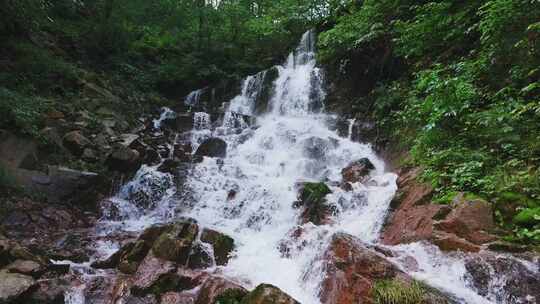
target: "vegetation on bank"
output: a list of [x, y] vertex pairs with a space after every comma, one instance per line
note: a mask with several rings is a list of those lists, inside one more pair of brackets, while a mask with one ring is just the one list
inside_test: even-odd
[[198, 0], [156, 1], [134, 0], [1, 0], [0, 5], [0, 42], [0, 110], [3, 114], [0, 120], [0, 127], [35, 136], [43, 124], [43, 116], [52, 109], [69, 113], [89, 108], [94, 111], [81, 90], [87, 82], [110, 90], [123, 99], [115, 111], [126, 113], [147, 109], [164, 101], [158, 97], [164, 96], [177, 102], [191, 90], [229, 79], [238, 79], [282, 61], [301, 33], [321, 20], [324, 11], [331, 9], [322, 5], [327, 1], [287, 0], [233, 0], [211, 1]]
[[[336, 73], [345, 78], [359, 70], [374, 80], [366, 95], [352, 96], [353, 104], [359, 104], [377, 123], [382, 133], [410, 149], [413, 163], [425, 167], [424, 178], [434, 184], [440, 202], [449, 201], [459, 191], [486, 198], [496, 205], [496, 216], [501, 224], [515, 232], [510, 239], [528, 242], [540, 242], [540, 73], [540, 2], [528, 0], [439, 1], [382, 0], [368, 0], [352, 3], [338, 16], [332, 18], [320, 37], [320, 59], [328, 65], [338, 67]], [[376, 54], [369, 60], [380, 65], [369, 71], [369, 65], [353, 66], [367, 54]]]

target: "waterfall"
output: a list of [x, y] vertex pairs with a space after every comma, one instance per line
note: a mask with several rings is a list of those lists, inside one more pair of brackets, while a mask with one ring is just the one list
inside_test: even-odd
[[188, 106], [195, 106], [199, 104], [201, 94], [203, 93], [204, 89], [198, 89], [188, 94], [184, 101], [184, 104]]
[[[228, 143], [227, 157], [221, 162], [208, 158], [195, 168], [187, 183], [195, 201], [193, 208], [186, 211], [185, 215], [196, 219], [201, 224], [224, 232], [232, 236], [238, 244], [235, 256], [223, 270], [226, 275], [242, 280], [251, 287], [264, 282], [276, 285], [303, 303], [317, 303], [321, 271], [318, 257], [324, 250], [333, 232], [344, 231], [356, 235], [368, 242], [376, 242], [390, 201], [396, 190], [396, 175], [385, 172], [384, 162], [377, 157], [370, 147], [341, 137], [326, 126], [327, 116], [321, 111], [324, 92], [322, 88], [322, 72], [316, 64], [314, 31], [305, 33], [299, 45], [283, 66], [278, 67], [279, 74], [273, 84], [274, 93], [270, 100], [267, 111], [258, 116], [256, 129], [246, 124], [232, 124], [234, 113], [252, 115], [265, 76], [264, 72], [249, 77], [243, 82], [241, 94], [232, 100], [222, 126], [216, 129], [211, 136], [219, 136]], [[296, 184], [303, 181], [337, 181], [341, 179], [341, 170], [350, 162], [364, 157], [369, 158], [375, 166], [369, 186], [357, 185], [353, 192], [346, 192], [336, 186], [332, 187], [333, 193], [326, 198], [337, 210], [332, 225], [313, 226], [309, 224], [304, 227], [305, 246], [301, 248], [292, 248], [285, 257], [279, 246], [292, 241], [290, 233], [299, 225], [299, 211], [292, 207], [297, 195]], [[227, 194], [233, 189], [237, 195], [231, 200]]]
[[[220, 274], [234, 278], [250, 289], [261, 283], [269, 283], [277, 286], [304, 304], [316, 304], [320, 302], [318, 296], [323, 273], [321, 257], [334, 233], [345, 232], [355, 236], [367, 243], [376, 244], [391, 201], [397, 189], [396, 175], [385, 170], [385, 164], [368, 145], [351, 141], [355, 120], [350, 120], [348, 133], [344, 138], [326, 124], [331, 118], [324, 111], [323, 71], [316, 64], [315, 31], [308, 31], [283, 65], [276, 67], [277, 75], [269, 85], [269, 71], [249, 76], [243, 81], [241, 93], [230, 101], [221, 124], [213, 122], [209, 113], [193, 112], [194, 129], [188, 135], [194, 152], [202, 141], [211, 137], [219, 137], [227, 143], [227, 156], [223, 159], [207, 158], [193, 167], [182, 188], [183, 193], [189, 192], [189, 198], [182, 198], [171, 174], [158, 172], [159, 165], [142, 167], [132, 181], [123, 186], [118, 194], [109, 200], [110, 211], [100, 220], [97, 230], [103, 235], [121, 231], [139, 231], [153, 224], [169, 221], [181, 216], [195, 218], [201, 226], [219, 230], [234, 238], [236, 246], [234, 255], [227, 265], [218, 268]], [[479, 296], [467, 283], [464, 262], [460, 256], [442, 253], [436, 246], [421, 243], [390, 247], [399, 254], [391, 259], [406, 272], [406, 266], [400, 257], [415, 256], [419, 266], [417, 270], [408, 272], [414, 277], [455, 296], [464, 303], [492, 303], [496, 301]], [[324, 181], [333, 192], [325, 197], [334, 210], [330, 223], [317, 226], [310, 223], [301, 225], [301, 213], [292, 206], [297, 199], [298, 183]], [[367, 157], [374, 165], [367, 182], [354, 184], [351, 191], [345, 191], [338, 186], [342, 171], [350, 162]], [[76, 288], [68, 296], [68, 303], [83, 303], [80, 288]], [[198, 103], [202, 90], [191, 92], [184, 102], [192, 106]], [[160, 118], [154, 121], [154, 127], [159, 130], [162, 121], [175, 113], [165, 108]], [[109, 255], [111, 244], [97, 244], [103, 257]], [[272, 91], [266, 105], [261, 99], [265, 88]], [[143, 205], [137, 197], [152, 198]], [[302, 236], [292, 236], [299, 228]]]

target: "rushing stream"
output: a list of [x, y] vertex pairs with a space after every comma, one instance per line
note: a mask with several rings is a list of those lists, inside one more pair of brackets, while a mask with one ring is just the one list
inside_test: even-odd
[[[266, 72], [247, 77], [243, 82], [242, 93], [230, 101], [229, 109], [217, 127], [206, 112], [194, 113], [194, 128], [189, 138], [194, 149], [205, 139], [216, 136], [227, 142], [227, 155], [224, 159], [206, 158], [193, 168], [182, 187], [178, 188], [170, 174], [158, 172], [157, 167], [143, 166], [132, 181], [126, 184], [116, 196], [110, 199], [117, 213], [112, 221], [106, 217], [99, 222], [97, 230], [100, 235], [130, 231], [140, 231], [151, 224], [169, 221], [181, 216], [195, 218], [200, 225], [222, 231], [235, 239], [236, 249], [228, 265], [215, 270], [251, 288], [262, 282], [274, 284], [304, 304], [319, 303], [318, 292], [323, 273], [320, 257], [334, 232], [345, 232], [355, 236], [367, 243], [376, 243], [391, 201], [397, 189], [395, 174], [386, 171], [384, 162], [378, 158], [369, 145], [351, 141], [350, 136], [341, 137], [327, 125], [332, 117], [324, 112], [323, 76], [315, 61], [315, 34], [311, 31], [303, 35], [299, 46], [278, 69], [278, 75], [273, 84], [273, 94], [261, 115], [256, 115], [255, 108], [260, 109], [260, 94]], [[490, 299], [478, 295], [467, 283], [464, 263], [458, 254], [448, 256], [429, 244], [415, 243], [393, 247], [396, 252], [415, 257], [420, 267], [410, 275], [453, 295], [463, 303], [493, 303]], [[327, 201], [337, 209], [330, 224], [317, 226], [305, 223], [301, 240], [292, 240], [292, 232], [298, 227], [300, 211], [292, 207], [297, 197], [297, 184], [306, 181], [326, 181], [333, 193], [327, 196]], [[367, 157], [375, 166], [367, 183], [353, 185], [353, 191], [346, 192], [336, 185], [341, 179], [341, 172], [351, 161]], [[152, 199], [142, 207], [131, 195], [142, 190]], [[98, 245], [101, 257], [110, 254], [116, 245], [105, 242]], [[73, 290], [68, 302], [83, 303], [79, 288]], [[162, 117], [153, 122], [158, 129], [162, 121], [175, 113], [165, 109]], [[188, 96], [187, 103], [192, 106], [198, 102], [200, 90]], [[246, 120], [246, 116], [257, 116], [254, 124]], [[401, 266], [401, 258], [395, 257], [394, 262]]]

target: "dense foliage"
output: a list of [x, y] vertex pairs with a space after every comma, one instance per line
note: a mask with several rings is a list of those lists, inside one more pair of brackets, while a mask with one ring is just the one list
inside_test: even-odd
[[51, 107], [69, 112], [88, 108], [80, 94], [82, 85], [90, 82], [117, 92], [126, 91], [122, 99], [131, 99], [132, 92], [156, 92], [171, 99], [177, 100], [196, 88], [207, 86], [226, 79], [236, 79], [280, 62], [301, 34], [320, 20], [332, 7], [326, 1], [288, 0], [156, 0], [0, 0], [0, 39], [2, 43], [0, 50], [0, 96], [0, 107], [7, 115], [2, 116], [0, 128], [9, 128], [35, 135], [35, 131], [40, 128], [39, 119], [48, 108], [40, 106], [49, 98]]
[[532, 0], [443, 1], [367, 0], [362, 3], [352, 3], [343, 14], [334, 17], [335, 25], [323, 32], [320, 39], [320, 58], [330, 65], [339, 66], [348, 74], [354, 67], [347, 68], [351, 57], [377, 50], [391, 50], [392, 55], [407, 66], [395, 77], [379, 77], [368, 98], [360, 98], [356, 102], [371, 102], [373, 106], [372, 117], [387, 135], [406, 143], [412, 150], [413, 162], [425, 167], [424, 177], [436, 187], [439, 202], [449, 202], [458, 191], [490, 199], [497, 207], [497, 216], [501, 224], [515, 231], [514, 239], [540, 242], [540, 69], [540, 2]]

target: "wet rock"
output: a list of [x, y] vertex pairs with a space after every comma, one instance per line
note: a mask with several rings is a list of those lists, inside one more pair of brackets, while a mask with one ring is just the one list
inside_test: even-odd
[[351, 163], [347, 167], [342, 170], [342, 175], [343, 181], [351, 183], [362, 182], [366, 181], [370, 171], [375, 169], [374, 165], [372, 164], [370, 160], [366, 158], [361, 159]]
[[328, 249], [324, 254], [324, 258], [326, 266], [326, 271], [320, 294], [321, 302], [325, 304], [366, 303], [371, 303], [374, 280], [391, 279], [397, 276], [399, 272], [396, 266], [386, 260], [375, 252], [368, 249], [353, 237], [345, 234], [335, 234]]
[[176, 265], [172, 262], [163, 260], [158, 258], [152, 254], [148, 254], [143, 261], [134, 275], [133, 285], [131, 289], [134, 295], [139, 295], [137, 296], [145, 295], [150, 293], [157, 294], [172, 290], [177, 283], [178, 277], [176, 273]]
[[217, 265], [226, 265], [230, 257], [231, 252], [234, 250], [234, 240], [230, 237], [224, 234], [214, 230], [208, 229], [204, 229], [201, 236], [201, 241], [212, 245], [214, 253], [214, 258]]
[[75, 155], [78, 156], [82, 155], [83, 152], [86, 147], [91, 146], [91, 141], [85, 137], [84, 136], [80, 131], [73, 131], [64, 135], [63, 140], [62, 138], [63, 146]]
[[204, 141], [198, 148], [194, 156], [201, 156], [214, 157], [223, 158], [226, 156], [227, 148], [227, 143], [221, 139], [217, 138], [211, 138]]
[[22, 296], [36, 286], [36, 281], [30, 276], [20, 274], [16, 273], [10, 273], [6, 271], [0, 271], [0, 303], [9, 303], [14, 302], [21, 299]]
[[178, 171], [181, 164], [181, 163], [179, 160], [175, 159], [167, 159], [163, 161], [163, 162], [158, 168], [157, 170], [161, 172], [166, 173], [174, 174]]
[[273, 285], [267, 284], [260, 284], [252, 291], [245, 296], [242, 300], [241, 304], [299, 304], [299, 302]]
[[498, 288], [505, 292], [497, 292], [496, 303], [535, 303], [540, 297], [540, 278], [536, 272], [528, 268], [521, 262], [516, 259], [492, 255], [488, 253], [486, 254], [473, 256], [468, 259], [465, 264], [468, 274], [467, 276], [472, 285], [480, 295], [486, 296], [493, 287]]
[[220, 277], [212, 277], [207, 279], [201, 287], [199, 294], [196, 300], [195, 304], [218, 303], [238, 303], [246, 296], [247, 292], [244, 288], [237, 284]]
[[146, 242], [140, 240], [135, 242], [132, 246], [129, 246], [129, 250], [125, 250], [121, 255], [118, 262], [118, 269], [122, 272], [127, 274], [131, 274], [136, 272], [139, 265], [146, 256], [150, 249], [150, 248]]
[[196, 244], [192, 246], [192, 248], [188, 260], [187, 266], [191, 269], [202, 269], [210, 267], [213, 265], [213, 259], [210, 255], [207, 248], [202, 244]]
[[199, 229], [197, 224], [193, 221], [186, 220], [186, 221], [177, 222], [171, 226], [164, 232], [163, 232], [155, 242], [152, 248], [153, 253], [158, 257], [169, 261], [173, 261], [181, 265], [185, 265], [188, 259], [192, 245], [198, 234]]
[[121, 146], [115, 149], [109, 156], [106, 162], [107, 166], [112, 170], [127, 173], [135, 171], [141, 166], [141, 162], [140, 153], [136, 150], [126, 147]]
[[302, 223], [312, 222], [313, 224], [318, 225], [326, 224], [330, 222], [330, 217], [337, 211], [329, 205], [325, 199], [326, 195], [331, 193], [331, 190], [323, 183], [305, 183], [301, 185], [299, 192], [298, 201], [294, 205], [295, 208], [303, 208], [301, 216]]
[[173, 156], [181, 161], [186, 162], [191, 160], [192, 148], [191, 144], [175, 144], [173, 148]]

